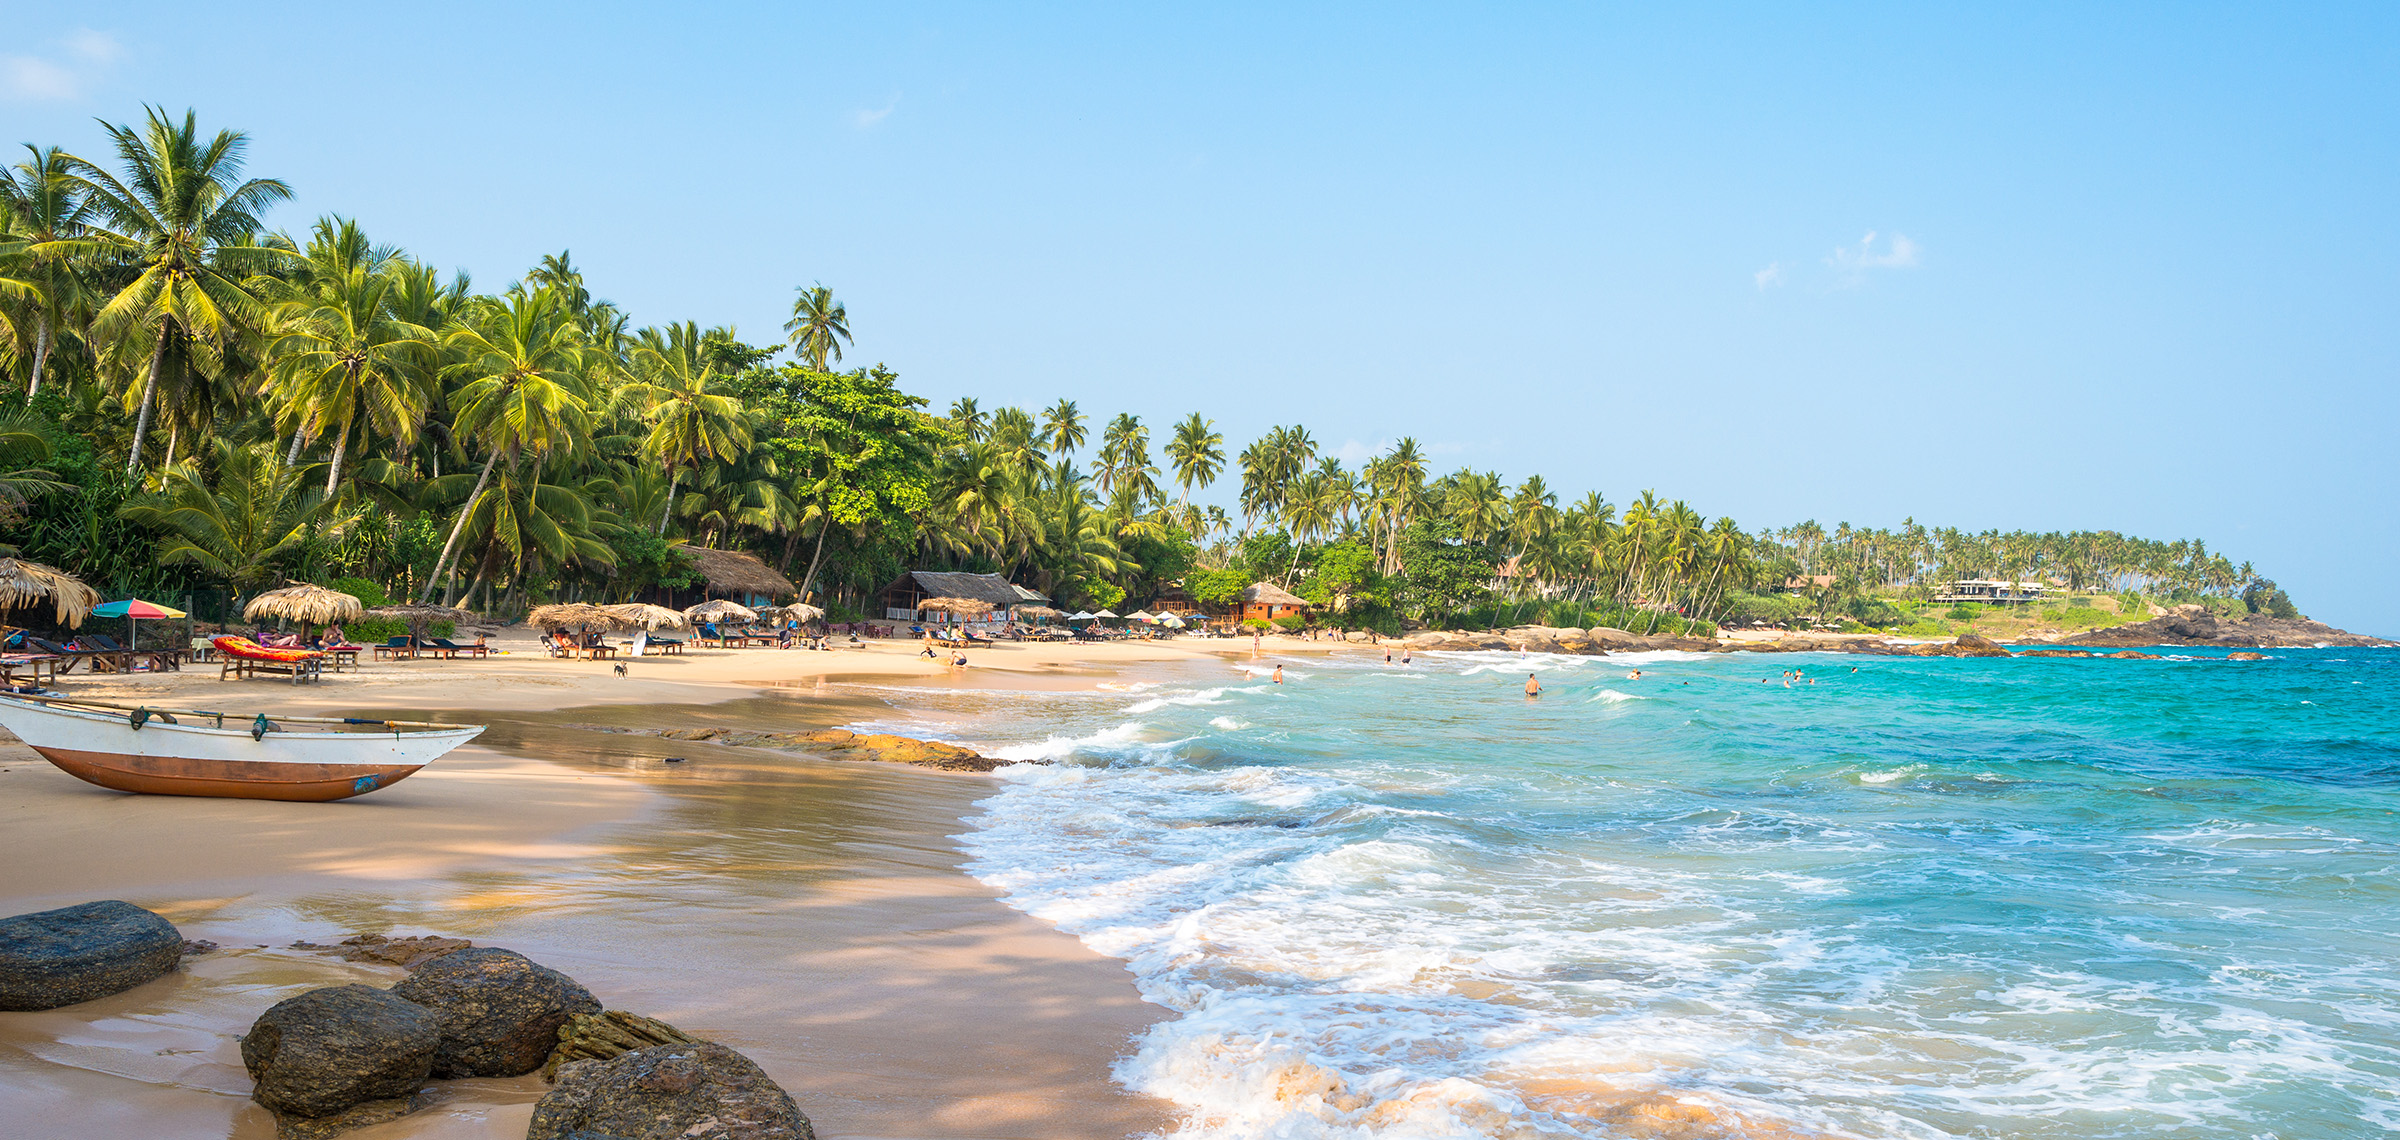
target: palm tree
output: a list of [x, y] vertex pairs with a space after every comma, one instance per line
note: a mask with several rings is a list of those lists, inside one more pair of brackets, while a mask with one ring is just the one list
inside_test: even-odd
[[469, 381], [452, 396], [456, 433], [479, 443], [488, 455], [418, 599], [427, 602], [457, 549], [469, 515], [474, 512], [499, 458], [546, 454], [567, 445], [584, 431], [587, 408], [583, 373], [588, 366], [586, 346], [555, 292], [546, 288], [531, 292], [512, 290], [505, 301], [488, 299], [445, 339], [461, 360], [452, 370]]
[[38, 393], [57, 332], [84, 309], [87, 296], [82, 257], [64, 243], [83, 236], [92, 205], [80, 193], [72, 172], [70, 156], [58, 148], [37, 148], [27, 143], [31, 158], [0, 175], [0, 210], [7, 214], [8, 244], [23, 263], [16, 274], [35, 291], [27, 294], [33, 314], [34, 336], [27, 392], [28, 400]]
[[310, 425], [332, 433], [335, 442], [324, 491], [329, 497], [339, 489], [353, 428], [362, 421], [404, 449], [412, 444], [432, 401], [423, 364], [430, 359], [434, 338], [428, 329], [389, 314], [390, 277], [355, 267], [279, 305], [275, 339], [271, 353], [273, 386], [299, 414], [294, 444]]
[[670, 473], [667, 508], [660, 513], [656, 533], [663, 535], [672, 510], [677, 485], [685, 468], [698, 468], [704, 460], [730, 461], [751, 447], [752, 434], [739, 402], [723, 393], [716, 361], [701, 352], [701, 339], [695, 322], [670, 326], [665, 337], [646, 329], [635, 359], [637, 379], [626, 391], [645, 402], [651, 426], [642, 448]]
[[988, 416], [980, 410], [977, 400], [973, 397], [959, 397], [952, 405], [948, 417], [953, 428], [969, 443], [980, 442], [985, 436]]
[[796, 287], [800, 295], [793, 304], [792, 317], [783, 326], [797, 357], [813, 371], [822, 372], [843, 358], [842, 345], [853, 341], [845, 306], [834, 298], [831, 290], [820, 283], [809, 287]]
[[1073, 401], [1063, 398], [1043, 413], [1041, 436], [1051, 451], [1063, 460], [1075, 449], [1083, 444], [1087, 438], [1085, 419]]
[[130, 261], [137, 276], [98, 311], [92, 330], [100, 341], [128, 342], [137, 335], [149, 338], [151, 348], [126, 467], [127, 475], [137, 474], [161, 374], [171, 350], [188, 353], [206, 369], [221, 370], [236, 341], [261, 324], [264, 308], [245, 288], [239, 271], [274, 250], [244, 244], [260, 227], [259, 212], [291, 195], [285, 183], [271, 179], [239, 180], [248, 139], [241, 133], [223, 129], [203, 143], [192, 111], [177, 125], [162, 108], [150, 107], [145, 129], [105, 124], [126, 171], [123, 181], [90, 162], [69, 156], [67, 163], [95, 218], [86, 236], [43, 244], [70, 252], [106, 253]]
[[1174, 467], [1176, 478], [1182, 489], [1182, 504], [1188, 512], [1190, 493], [1195, 485], [1205, 487], [1211, 485], [1224, 466], [1223, 435], [1213, 430], [1213, 422], [1205, 420], [1195, 411], [1176, 425], [1173, 441], [1167, 445], [1166, 452]]
[[247, 592], [275, 579], [278, 565], [303, 549], [312, 537], [325, 530], [337, 530], [348, 521], [328, 518], [329, 500], [305, 487], [299, 472], [278, 462], [271, 442], [241, 447], [220, 438], [213, 443], [214, 487], [203, 481], [197, 464], [188, 462], [167, 469], [162, 490], [129, 503], [120, 512], [131, 521], [167, 532], [156, 558], [161, 565], [191, 564], [230, 583], [239, 592]]

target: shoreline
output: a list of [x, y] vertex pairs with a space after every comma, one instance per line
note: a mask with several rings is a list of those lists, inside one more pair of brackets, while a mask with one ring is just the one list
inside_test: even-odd
[[[97, 1002], [0, 1019], [0, 1112], [39, 1130], [266, 1140], [275, 1125], [249, 1098], [236, 1039], [268, 1004], [312, 987], [357, 981], [387, 987], [404, 971], [289, 948], [363, 933], [447, 935], [521, 951], [580, 980], [610, 1008], [631, 1009], [742, 1050], [785, 1086], [824, 1135], [860, 1137], [1118, 1137], [1170, 1128], [1175, 1106], [1124, 1091], [1110, 1072], [1140, 1030], [1172, 1014], [1142, 1001], [1124, 964], [1011, 907], [967, 873], [956, 837], [995, 783], [990, 776], [828, 760], [569, 728], [564, 721], [809, 728], [852, 722], [882, 706], [847, 685], [1085, 688], [1132, 666], [1206, 658], [1186, 645], [1139, 643], [974, 650], [965, 676], [913, 657], [913, 642], [836, 652], [730, 650], [642, 660], [628, 679], [601, 663], [512, 654], [487, 661], [385, 663], [311, 684], [219, 682], [214, 669], [67, 682], [75, 695], [136, 703], [472, 715], [493, 729], [418, 775], [365, 798], [322, 804], [126, 795], [82, 784], [13, 741], [0, 746], [0, 853], [18, 868], [0, 903], [9, 914], [119, 897], [173, 919], [188, 937], [220, 944], [165, 978]], [[366, 1140], [518, 1137], [545, 1085], [534, 1077], [437, 1082], [430, 1108], [346, 1134]]]

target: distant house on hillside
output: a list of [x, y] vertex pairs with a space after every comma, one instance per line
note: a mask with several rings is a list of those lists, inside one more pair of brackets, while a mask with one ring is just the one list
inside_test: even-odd
[[885, 618], [905, 621], [916, 620], [924, 599], [947, 597], [971, 599], [990, 603], [997, 612], [1022, 604], [1043, 604], [1050, 600], [1047, 596], [1010, 582], [1001, 575], [930, 571], [909, 571], [878, 592]]
[[1835, 575], [1811, 575], [1790, 577], [1781, 586], [1782, 591], [1790, 593], [1801, 593], [1816, 589], [1830, 588], [1835, 580]]
[[[706, 598], [726, 598], [753, 607], [796, 596], [799, 589], [790, 579], [755, 556], [739, 551], [713, 549], [685, 544], [673, 548], [679, 553], [692, 559], [704, 580], [697, 593]], [[671, 596], [695, 591], [670, 591]]]
[[1933, 599], [1938, 603], [2024, 604], [2042, 600], [2050, 588], [2039, 582], [2022, 580], [2016, 581], [1977, 579], [1961, 579], [1950, 582], [1945, 590]]

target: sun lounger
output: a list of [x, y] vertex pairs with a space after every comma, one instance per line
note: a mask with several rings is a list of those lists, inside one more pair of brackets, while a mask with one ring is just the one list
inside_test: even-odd
[[313, 650], [261, 646], [247, 638], [235, 636], [220, 636], [211, 641], [224, 658], [219, 679], [246, 679], [259, 674], [281, 674], [291, 676], [294, 684], [321, 678], [322, 666], [330, 655]]
[[463, 654], [471, 655], [480, 658], [487, 656], [489, 652], [488, 646], [478, 644], [460, 645], [443, 638], [436, 637], [428, 639], [434, 647], [445, 652], [449, 656], [454, 658]]
[[414, 656], [415, 647], [411, 638], [404, 636], [396, 636], [389, 639], [385, 643], [373, 647], [374, 656], [379, 659], [388, 658], [397, 659], [404, 656]]
[[60, 656], [48, 654], [9, 654], [0, 657], [0, 683], [12, 688], [28, 683], [36, 687], [45, 687], [44, 674], [48, 674], [48, 685], [55, 685], [58, 681]]

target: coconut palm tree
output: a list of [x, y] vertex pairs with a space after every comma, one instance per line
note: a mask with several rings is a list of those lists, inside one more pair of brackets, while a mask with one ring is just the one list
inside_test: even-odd
[[1042, 414], [1041, 437], [1051, 452], [1063, 461], [1087, 440], [1085, 418], [1072, 400], [1063, 398]]
[[484, 299], [445, 340], [459, 361], [451, 371], [467, 381], [449, 401], [456, 412], [454, 431], [481, 446], [487, 456], [475, 484], [462, 505], [418, 601], [428, 601], [455, 553], [469, 516], [475, 510], [496, 464], [503, 456], [544, 455], [569, 446], [583, 433], [588, 418], [585, 373], [590, 364], [584, 340], [554, 291], [513, 289], [505, 300]]
[[120, 511], [125, 518], [167, 534], [156, 556], [161, 565], [190, 564], [229, 583], [239, 592], [249, 592], [276, 579], [280, 565], [302, 550], [313, 536], [340, 529], [348, 520], [332, 516], [330, 501], [306, 486], [299, 472], [279, 462], [271, 442], [242, 446], [220, 438], [212, 442], [213, 486], [203, 479], [199, 464], [186, 462], [167, 469], [161, 490], [130, 502]]
[[704, 461], [731, 461], [750, 448], [753, 434], [739, 402], [723, 392], [715, 359], [704, 354], [696, 322], [671, 325], [664, 335], [645, 329], [635, 356], [635, 380], [620, 391], [643, 403], [651, 426], [642, 449], [670, 473], [667, 508], [658, 519], [656, 533], [664, 535], [678, 484], [685, 469], [698, 469]]
[[66, 158], [77, 191], [90, 205], [91, 218], [84, 236], [42, 244], [70, 254], [101, 254], [130, 262], [135, 278], [101, 307], [93, 323], [93, 337], [104, 343], [147, 343], [149, 351], [126, 470], [137, 474], [162, 372], [172, 352], [207, 371], [222, 371], [236, 344], [264, 321], [265, 309], [243, 284], [246, 271], [286, 251], [246, 243], [261, 227], [259, 214], [291, 193], [284, 183], [271, 179], [240, 180], [248, 138], [226, 129], [203, 142], [192, 111], [178, 125], [160, 107], [150, 107], [144, 128], [104, 124], [125, 170], [123, 180], [87, 160]]
[[843, 358], [843, 345], [852, 342], [852, 334], [847, 321], [846, 307], [834, 297], [831, 290], [820, 283], [807, 287], [796, 287], [800, 295], [794, 302], [792, 316], [783, 326], [797, 358], [814, 371], [823, 372]]
[[0, 211], [6, 214], [5, 239], [0, 241], [0, 258], [14, 254], [19, 263], [12, 274], [29, 288], [22, 295], [32, 328], [27, 398], [38, 394], [57, 335], [89, 308], [90, 294], [86, 273], [87, 259], [66, 243], [83, 236], [92, 206], [78, 190], [69, 155], [57, 147], [39, 148], [26, 144], [31, 157], [0, 174]]
[[973, 397], [959, 397], [952, 405], [948, 417], [952, 427], [968, 443], [979, 442], [985, 437], [988, 416], [980, 410], [977, 400]]
[[1195, 485], [1205, 487], [1212, 484], [1224, 465], [1223, 435], [1213, 430], [1213, 421], [1206, 421], [1195, 411], [1176, 425], [1173, 440], [1167, 445], [1166, 450], [1182, 492], [1182, 504], [1188, 512], [1190, 493]]
[[393, 280], [363, 269], [350, 269], [338, 280], [326, 281], [278, 306], [270, 369], [272, 388], [298, 413], [295, 440], [310, 426], [331, 434], [335, 444], [328, 467], [324, 494], [333, 496], [341, 484], [354, 427], [379, 432], [402, 450], [412, 445], [432, 400], [427, 364], [434, 352], [434, 338], [429, 329], [391, 316], [387, 303]]

